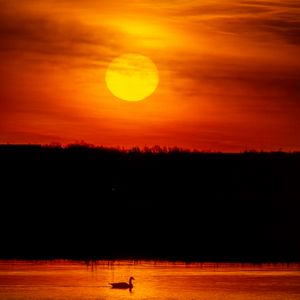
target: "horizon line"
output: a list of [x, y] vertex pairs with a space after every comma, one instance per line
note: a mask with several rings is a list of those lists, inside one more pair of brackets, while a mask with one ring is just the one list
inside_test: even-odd
[[119, 146], [111, 146], [97, 145], [80, 141], [82, 142], [64, 143], [44, 143], [46, 144], [38, 143], [0, 143], [0, 147], [29, 147], [50, 148], [69, 149], [76, 148], [85, 149], [106, 150], [127, 153], [144, 153], [163, 154], [179, 152], [180, 153], [191, 153], [224, 154], [249, 154], [270, 153], [295, 154], [299, 154], [300, 150], [291, 150], [287, 151], [280, 148], [276, 150], [252, 149], [246, 149], [238, 151], [223, 151], [215, 149], [208, 149], [186, 148], [178, 146], [161, 146], [157, 144], [152, 145], [136, 146], [127, 147], [118, 145]]

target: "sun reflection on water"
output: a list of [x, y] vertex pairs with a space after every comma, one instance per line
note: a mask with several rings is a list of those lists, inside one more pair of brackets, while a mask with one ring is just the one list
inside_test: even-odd
[[[95, 262], [49, 261], [28, 262], [22, 261], [0, 261], [0, 299], [112, 299], [116, 300], [127, 299], [207, 299], [215, 300], [227, 298], [232, 299], [254, 299], [254, 297], [261, 297], [258, 299], [299, 299], [300, 293], [300, 264], [279, 264], [275, 265], [269, 264], [254, 265], [250, 264], [221, 264], [209, 263], [193, 264], [162, 262], [137, 261], [99, 261]], [[112, 289], [108, 282], [118, 282], [123, 281], [127, 282], [130, 276], [135, 276], [133, 291]]]

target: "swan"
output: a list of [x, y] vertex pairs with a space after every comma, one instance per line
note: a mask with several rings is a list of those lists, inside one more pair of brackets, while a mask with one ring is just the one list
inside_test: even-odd
[[112, 288], [123, 289], [129, 289], [127, 288], [132, 289], [133, 287], [132, 280], [135, 280], [134, 277], [131, 276], [129, 279], [129, 283], [125, 282], [109, 283], [112, 287]]

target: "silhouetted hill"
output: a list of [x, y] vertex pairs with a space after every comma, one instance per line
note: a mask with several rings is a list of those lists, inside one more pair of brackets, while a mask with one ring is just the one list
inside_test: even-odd
[[80, 145], [72, 145], [67, 148], [35, 145], [0, 145], [1, 182], [1, 238], [0, 257], [5, 258], [76, 258], [80, 259], [107, 258], [149, 258], [222, 261], [300, 261], [300, 186], [300, 153], [258, 153], [252, 152], [236, 154], [186, 152], [176, 148], [170, 149], [153, 148], [140, 150], [122, 151], [114, 149], [87, 147]]

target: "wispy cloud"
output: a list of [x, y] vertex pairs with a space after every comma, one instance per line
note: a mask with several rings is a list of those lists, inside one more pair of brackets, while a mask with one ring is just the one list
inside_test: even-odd
[[45, 62], [53, 57], [62, 58], [61, 62], [66, 61], [70, 64], [72, 63], [72, 58], [79, 58], [83, 60], [97, 61], [99, 63], [102, 61], [106, 62], [110, 60], [114, 50], [121, 47], [120, 39], [114, 30], [103, 25], [91, 26], [72, 19], [60, 20], [45, 12], [32, 15], [31, 14], [13, 13], [13, 11], [0, 11], [0, 55], [9, 53], [12, 56], [23, 58], [27, 54], [34, 54], [42, 55]]
[[228, 1], [178, 1], [171, 6], [170, 14], [179, 18], [188, 18], [189, 22], [199, 22], [210, 25], [212, 29], [218, 30], [224, 32], [233, 33], [246, 36], [252, 36], [263, 35], [266, 39], [266, 34], [272, 34], [276, 35], [286, 42], [293, 44], [300, 44], [300, 2], [291, 0], [281, 1], [263, 1], [255, 0], [251, 1], [237, 0]]

